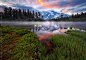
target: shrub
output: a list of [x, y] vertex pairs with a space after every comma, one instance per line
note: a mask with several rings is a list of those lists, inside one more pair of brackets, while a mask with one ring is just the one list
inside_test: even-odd
[[0, 36], [7, 34], [5, 33], [4, 33], [0, 32]]
[[67, 32], [81, 32], [78, 30], [67, 30]]
[[67, 29], [67, 27], [64, 27], [64, 29]]
[[72, 27], [69, 28], [72, 29]]
[[1, 30], [2, 33], [6, 33], [10, 32], [10, 29], [8, 28], [2, 28], [2, 32]]

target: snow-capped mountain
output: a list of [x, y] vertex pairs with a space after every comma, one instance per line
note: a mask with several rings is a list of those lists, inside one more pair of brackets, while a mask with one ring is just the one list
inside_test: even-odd
[[62, 14], [64, 18], [65, 17], [70, 16], [68, 14], [60, 13], [59, 13], [55, 11], [42, 11], [41, 14], [42, 14], [44, 19], [51, 19], [61, 17]]

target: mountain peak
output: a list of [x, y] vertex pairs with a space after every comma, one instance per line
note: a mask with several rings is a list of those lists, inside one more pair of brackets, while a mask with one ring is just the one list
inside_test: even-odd
[[45, 20], [46, 19], [51, 19], [61, 17], [62, 14], [64, 18], [65, 17], [70, 16], [68, 14], [60, 13], [57, 12], [53, 10], [48, 10], [50, 11], [45, 11], [41, 12], [43, 15]]

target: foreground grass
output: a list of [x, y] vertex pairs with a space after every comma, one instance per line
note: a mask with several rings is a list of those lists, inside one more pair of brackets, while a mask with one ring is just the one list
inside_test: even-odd
[[[60, 35], [52, 36], [50, 40], [53, 45], [54, 45], [53, 50], [49, 53], [47, 53], [47, 49], [40, 43], [39, 39], [36, 34], [35, 34], [29, 30], [22, 28], [15, 28], [8, 26], [1, 26], [0, 24], [1, 29], [0, 27], [0, 42], [2, 45], [0, 45], [1, 46], [2, 46], [2, 51], [0, 53], [2, 52], [2, 60], [86, 60], [86, 46], [83, 41], [84, 39], [85, 41], [85, 37], [83, 36], [86, 36], [86, 35], [84, 35], [82, 34], [86, 34], [86, 33], [83, 33], [79, 31], [73, 31], [71, 30], [67, 31], [67, 34], [70, 34], [66, 36], [64, 35]], [[82, 35], [80, 35], [81, 33]]]
[[39, 40], [39, 39], [36, 34], [33, 33], [29, 30], [27, 30], [23, 28], [13, 28], [9, 26], [0, 26], [1, 27], [0, 32], [1, 32], [0, 37], [0, 41], [1, 45], [0, 46], [2, 46], [2, 51], [0, 53], [2, 53], [2, 59], [5, 60], [13, 60], [11, 59], [15, 60], [19, 60], [17, 59], [24, 60], [30, 60], [35, 59], [33, 60], [39, 59], [41, 59], [39, 58], [43, 55], [44, 57], [46, 54], [46, 50], [44, 46], [42, 46], [42, 45]]
[[[64, 36], [66, 35], [62, 35], [52, 36], [51, 41], [54, 45], [55, 46], [57, 47], [55, 48], [53, 54], [52, 52], [53, 56], [50, 58], [55, 59], [57, 58], [59, 60], [86, 60], [86, 46], [83, 41], [84, 38], [85, 40], [86, 34], [85, 32], [81, 32], [77, 30], [73, 31], [75, 30], [68, 30], [68, 32], [67, 33], [71, 35]], [[80, 36], [80, 34], [81, 34], [81, 35]]]
[[67, 33], [68, 34], [72, 35], [70, 36], [75, 36], [84, 40], [85, 42], [86, 40], [86, 32], [82, 32], [78, 30], [68, 30]]

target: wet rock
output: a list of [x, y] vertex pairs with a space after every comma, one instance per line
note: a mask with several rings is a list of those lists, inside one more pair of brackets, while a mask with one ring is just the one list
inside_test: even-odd
[[61, 32], [65, 32], [64, 33], [68, 31], [65, 29], [61, 29]]
[[67, 29], [58, 29], [59, 31], [64, 33], [67, 32]]
[[60, 33], [60, 31], [59, 30], [55, 30], [55, 31], [52, 32], [54, 33]]
[[86, 32], [85, 30], [81, 30], [82, 32]]
[[72, 28], [72, 30], [75, 30], [75, 28]]
[[46, 29], [45, 28], [41, 28], [40, 31], [46, 31]]
[[34, 27], [37, 27], [37, 25], [34, 25]]
[[42, 27], [42, 25], [38, 25], [38, 27]]

